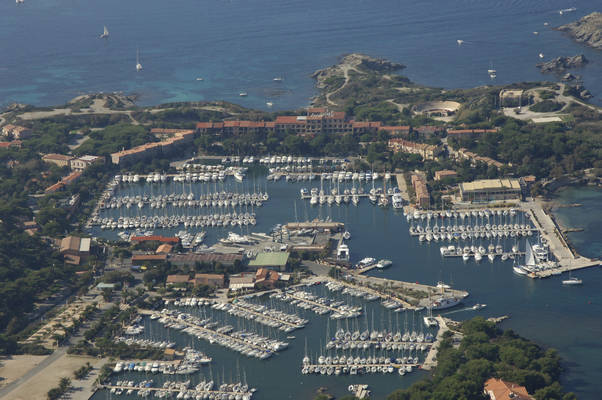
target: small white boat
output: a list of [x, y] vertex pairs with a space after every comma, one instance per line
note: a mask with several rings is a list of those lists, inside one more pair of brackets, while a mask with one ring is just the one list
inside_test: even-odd
[[567, 279], [562, 281], [562, 284], [565, 285], [580, 285], [583, 283], [582, 280], [576, 277], [570, 277]]
[[248, 93], [244, 91], [241, 91], [239, 94], [240, 97], [244, 97], [248, 96]]
[[464, 43], [464, 40], [460, 39], [459, 39], [456, 41], [459, 47], [460, 46]]
[[104, 26], [103, 33], [99, 35], [100, 40], [101, 39], [108, 38], [109, 34], [109, 32], [106, 26]]
[[478, 304], [473, 305], [472, 308], [474, 310], [479, 310], [484, 308], [488, 305], [484, 304], [476, 303]]
[[268, 107], [272, 107], [273, 105], [274, 104], [270, 101], [268, 101], [267, 103], [266, 101], [266, 106]]
[[140, 72], [143, 68], [140, 62], [139, 57], [139, 51], [137, 48], [136, 63], [136, 71]]
[[204, 81], [204, 78], [200, 77], [197, 77], [196, 80], [199, 81]]
[[544, 54], [543, 53], [539, 53], [539, 55], [538, 55], [540, 59], [543, 59], [544, 58]]
[[282, 82], [284, 79], [283, 78], [279, 76], [280, 77], [274, 77], [273, 80], [275, 82]]

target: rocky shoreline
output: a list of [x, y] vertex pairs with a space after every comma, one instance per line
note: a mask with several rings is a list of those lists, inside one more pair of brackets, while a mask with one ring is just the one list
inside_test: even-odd
[[576, 41], [596, 49], [602, 49], [602, 13], [598, 12], [594, 12], [576, 21], [556, 28], [557, 30], [565, 32]]
[[579, 68], [585, 66], [589, 62], [584, 55], [578, 55], [570, 57], [557, 57], [549, 61], [544, 62], [536, 64], [536, 67], [540, 69], [542, 73], [564, 73], [567, 69]]

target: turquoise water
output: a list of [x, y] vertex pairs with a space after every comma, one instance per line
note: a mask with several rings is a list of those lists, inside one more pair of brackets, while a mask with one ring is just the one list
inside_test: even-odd
[[[141, 0], [92, 2], [79, 0], [27, 1], [18, 7], [11, 1], [0, 2], [0, 55], [0, 103], [21, 102], [43, 105], [60, 104], [81, 93], [121, 91], [140, 94], [140, 103], [146, 105], [172, 101], [197, 100], [226, 100], [265, 110], [267, 100], [274, 102], [274, 109], [289, 109], [307, 105], [315, 91], [310, 76], [315, 70], [335, 63], [340, 54], [362, 52], [407, 64], [405, 74], [418, 83], [449, 88], [478, 86], [491, 83], [486, 71], [493, 65], [497, 70], [497, 83], [556, 79], [551, 75], [542, 75], [535, 66], [542, 52], [548, 58], [584, 53], [592, 62], [575, 73], [583, 76], [584, 83], [596, 96], [593, 101], [600, 104], [602, 91], [602, 53], [573, 42], [562, 34], [550, 29], [601, 8], [601, 0], [460, 0], [451, 2], [435, 1], [384, 0], [376, 2], [361, 0], [302, 1], [240, 0], [183, 0], [176, 2], [150, 2]], [[145, 70], [135, 73], [137, 47]], [[97, 39], [105, 24], [111, 33], [108, 40]], [[577, 12], [560, 15], [558, 10], [574, 6]], [[277, 75], [285, 78], [281, 84], [271, 81]], [[246, 99], [237, 96], [242, 89], [250, 94]], [[457, 38], [466, 41], [459, 48]]]
[[[344, 222], [352, 234], [349, 244], [353, 262], [365, 257], [386, 258], [393, 260], [393, 267], [383, 271], [374, 271], [372, 275], [434, 285], [439, 279], [451, 283], [456, 288], [471, 292], [464, 305], [445, 314], [455, 319], [462, 320], [476, 315], [491, 316], [508, 315], [512, 317], [501, 325], [543, 345], [557, 348], [565, 361], [564, 385], [583, 399], [598, 399], [597, 383], [602, 379], [602, 371], [599, 367], [602, 354], [600, 314], [602, 310], [602, 276], [598, 267], [580, 271], [577, 275], [585, 281], [582, 287], [562, 287], [560, 276], [542, 280], [534, 280], [512, 273], [512, 264], [498, 259], [492, 263], [485, 260], [478, 264], [457, 259], [442, 259], [439, 252], [439, 244], [423, 244], [408, 235], [408, 224], [402, 214], [393, 210], [374, 207], [365, 198], [358, 208], [353, 206], [312, 207], [299, 199], [299, 188], [308, 187], [309, 183], [266, 182], [252, 176], [258, 186], [266, 187], [271, 199], [256, 211], [258, 223], [251, 231], [259, 232], [266, 231], [275, 224], [294, 221], [295, 202], [299, 220], [321, 216]], [[256, 399], [278, 399], [284, 393], [291, 398], [309, 398], [318, 386], [327, 386], [341, 396], [349, 383], [369, 382], [376, 398], [382, 398], [396, 387], [405, 387], [419, 377], [415, 373], [401, 378], [397, 376], [325, 377], [301, 376], [299, 364], [304, 352], [303, 338], [308, 337], [310, 352], [317, 352], [325, 336], [326, 317], [308, 317], [311, 321], [306, 328], [296, 332], [290, 348], [268, 361], [249, 360], [233, 352], [200, 341], [199, 345], [214, 357], [214, 371], [235, 368], [236, 360], [246, 368], [249, 385], [259, 388]], [[569, 201], [584, 204], [584, 208], [562, 209], [571, 211], [584, 210], [587, 204], [595, 211], [599, 209], [600, 195], [589, 197], [591, 193], [586, 190], [577, 192]], [[209, 228], [207, 240], [211, 242], [226, 234], [228, 229], [217, 230]], [[486, 303], [488, 307], [478, 312], [464, 309], [476, 303]], [[252, 180], [240, 186], [253, 189]], [[503, 244], [507, 250], [512, 244], [511, 240]], [[384, 310], [376, 303], [369, 306]], [[385, 313], [384, 322], [387, 327], [388, 317]]]

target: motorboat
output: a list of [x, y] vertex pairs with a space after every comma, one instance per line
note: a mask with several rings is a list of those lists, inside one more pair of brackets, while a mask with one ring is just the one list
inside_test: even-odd
[[583, 283], [582, 280], [576, 277], [570, 277], [567, 279], [562, 281], [562, 284], [565, 285], [580, 285]]

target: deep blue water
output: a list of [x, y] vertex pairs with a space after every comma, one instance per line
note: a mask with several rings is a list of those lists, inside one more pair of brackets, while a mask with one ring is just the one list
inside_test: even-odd
[[[451, 283], [455, 288], [468, 290], [470, 294], [464, 305], [484, 303], [488, 306], [477, 314], [485, 316], [511, 316], [500, 326], [510, 329], [544, 346], [557, 348], [565, 362], [566, 372], [563, 377], [563, 383], [567, 389], [576, 392], [580, 399], [599, 399], [597, 384], [602, 378], [602, 371], [599, 367], [602, 354], [600, 314], [602, 310], [602, 276], [598, 267], [574, 273], [585, 281], [581, 287], [562, 287], [560, 276], [542, 280], [534, 280], [512, 273], [512, 262], [502, 262], [499, 258], [493, 263], [484, 260], [479, 264], [458, 259], [441, 259], [438, 243], [423, 244], [408, 235], [408, 224], [402, 214], [391, 209], [383, 209], [370, 205], [366, 198], [358, 207], [351, 206], [313, 207], [299, 199], [299, 188], [310, 186], [308, 182], [292, 184], [282, 181], [266, 184], [256, 175], [255, 180], [235, 185], [252, 191], [254, 185], [266, 187], [271, 199], [256, 211], [258, 224], [249, 230], [253, 232], [264, 232], [275, 224], [294, 220], [295, 202], [299, 221], [320, 216], [344, 222], [353, 235], [349, 243], [353, 262], [365, 257], [386, 258], [393, 260], [393, 267], [383, 271], [374, 271], [373, 275], [434, 285], [439, 279]], [[324, 385], [340, 395], [350, 382], [365, 382], [378, 387], [375, 391], [376, 398], [382, 398], [395, 387], [406, 387], [414, 381], [415, 377], [381, 376], [366, 378], [335, 377], [331, 378], [307, 377], [299, 375], [298, 366], [303, 353], [303, 337], [309, 337], [310, 352], [319, 349], [318, 342], [324, 338], [325, 317], [316, 318], [304, 329], [295, 333], [297, 337], [291, 348], [268, 362], [240, 359], [247, 369], [261, 368], [262, 374], [247, 373], [249, 383], [260, 388], [256, 398], [273, 400], [276, 393], [292, 393], [292, 398], [309, 398], [316, 387]], [[560, 193], [561, 201], [584, 204], [583, 208], [561, 209], [575, 214], [578, 219], [568, 216], [567, 225], [581, 226], [582, 215], [588, 215], [588, 224], [581, 243], [574, 241], [579, 251], [590, 256], [599, 244], [599, 228], [602, 217], [600, 213], [601, 190], [579, 188]], [[203, 347], [215, 355], [216, 368], [235, 368], [236, 353], [207, 345]], [[460, 307], [446, 314], [455, 319], [461, 320], [475, 316], [477, 312]], [[207, 240], [211, 243], [231, 229], [208, 228]], [[502, 244], [508, 250], [514, 241], [509, 240]]]
[[[60, 104], [81, 93], [121, 91], [140, 94], [140, 104], [153, 104], [170, 101], [205, 100], [226, 100], [263, 109], [267, 100], [273, 101], [275, 110], [305, 106], [315, 92], [310, 75], [316, 69], [333, 64], [343, 53], [362, 52], [407, 64], [405, 74], [418, 83], [449, 88], [490, 84], [486, 71], [492, 63], [498, 71], [498, 83], [554, 79], [551, 75], [543, 76], [535, 67], [540, 52], [547, 58], [584, 53], [592, 63], [575, 72], [583, 76], [585, 85], [597, 96], [593, 101], [600, 104], [602, 91], [602, 53], [582, 46], [550, 28], [576, 19], [601, 7], [601, 0], [460, 0], [451, 2], [435, 1], [382, 0], [377, 2], [362, 0], [301, 1], [233, 0], [180, 0], [175, 2], [106, 0], [101, 2], [70, 0], [27, 1], [18, 7], [11, 0], [0, 3], [0, 105], [16, 101], [40, 105]], [[137, 47], [145, 70], [136, 74], [134, 67]], [[111, 34], [108, 40], [97, 39], [106, 24]], [[558, 10], [574, 6], [577, 12], [560, 15]], [[285, 78], [281, 85], [272, 81], [277, 75]], [[242, 99], [237, 94], [244, 89], [250, 96]], [[458, 38], [466, 42], [460, 47], [455, 43]]]

